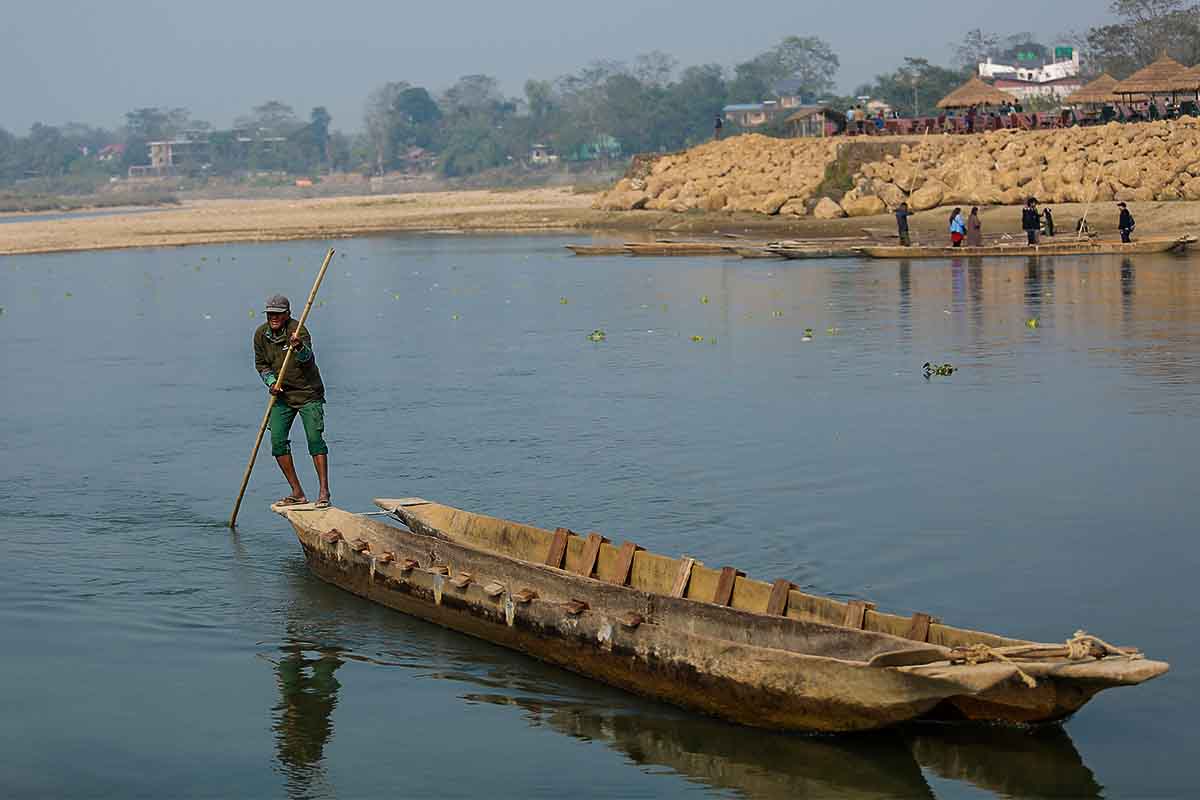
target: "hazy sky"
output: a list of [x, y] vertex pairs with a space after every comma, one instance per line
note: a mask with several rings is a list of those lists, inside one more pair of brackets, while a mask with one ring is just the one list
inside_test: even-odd
[[975, 26], [1003, 34], [1032, 29], [1048, 45], [1063, 30], [1083, 30], [1108, 18], [1107, 0], [1050, 0], [1036, 4], [991, 0], [861, 0], [834, 2], [807, 0], [675, 0], [607, 0], [591, 3], [451, 0], [425, 2], [280, 0], [115, 0], [103, 2], [51, 0], [7, 1], [0, 17], [0, 127], [23, 134], [35, 120], [51, 124], [73, 121], [112, 127], [122, 122], [124, 111], [143, 106], [181, 106], [221, 128], [262, 101], [277, 99], [293, 106], [302, 117], [315, 105], [325, 105], [333, 116], [333, 128], [360, 130], [363, 104], [369, 90], [389, 80], [404, 80], [439, 91], [464, 74], [483, 73], [498, 77], [506, 93], [518, 95], [527, 77], [551, 79], [600, 58], [632, 61], [636, 54], [659, 48], [685, 65], [712, 62], [730, 66], [770, 47], [786, 35], [817, 35], [831, 43], [841, 60], [838, 87], [845, 92], [876, 74], [896, 68], [905, 55], [922, 55], [948, 65], [954, 41]]

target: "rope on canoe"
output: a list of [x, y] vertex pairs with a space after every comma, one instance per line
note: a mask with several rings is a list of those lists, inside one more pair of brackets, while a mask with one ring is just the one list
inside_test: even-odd
[[1089, 658], [1100, 659], [1112, 656], [1122, 656], [1132, 661], [1144, 657], [1138, 649], [1118, 647], [1082, 630], [1077, 630], [1073, 636], [1062, 645], [1018, 645], [1006, 647], [992, 647], [982, 644], [953, 648], [948, 659], [953, 663], [976, 664], [997, 661], [1006, 663], [1013, 667], [1026, 685], [1033, 689], [1037, 684], [1036, 680], [1021, 668], [1015, 660], [1034, 661], [1060, 658], [1076, 662]]

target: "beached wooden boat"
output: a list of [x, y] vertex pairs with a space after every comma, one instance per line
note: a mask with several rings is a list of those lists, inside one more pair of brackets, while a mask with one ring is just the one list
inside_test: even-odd
[[1035, 722], [1064, 720], [1103, 688], [1141, 683], [1168, 671], [1168, 665], [1080, 634], [1064, 645], [1045, 645], [948, 626], [921, 612], [908, 619], [880, 612], [865, 601], [844, 602], [803, 593], [785, 579], [769, 584], [748, 578], [732, 568], [710, 569], [690, 558], [671, 558], [642, 550], [629, 541], [615, 547], [597, 533], [582, 538], [561, 527], [553, 531], [414, 498], [375, 500], [400, 525], [330, 507], [274, 506], [293, 525], [311, 569], [322, 579], [381, 604], [521, 652], [636, 693], [748, 725], [777, 729], [835, 731], [874, 729], [917, 718]]
[[686, 256], [709, 255], [732, 255], [732, 249], [737, 246], [729, 242], [707, 241], [660, 241], [656, 242], [627, 242], [623, 245], [628, 252], [635, 256]]
[[629, 252], [624, 245], [619, 244], [615, 245], [591, 245], [569, 244], [564, 246], [576, 255], [581, 256], [624, 255], [629, 255]]
[[869, 245], [861, 248], [862, 253], [873, 258], [900, 259], [948, 258], [980, 256], [999, 257], [1031, 257], [1114, 254], [1127, 255], [1181, 251], [1197, 241], [1195, 235], [1182, 237], [1141, 239], [1127, 244], [1116, 241], [1082, 240], [1069, 239], [1065, 241], [1046, 242], [1036, 245], [1029, 245], [1022, 241], [977, 247], [919, 246], [904, 247], [897, 245]]
[[831, 246], [805, 245], [801, 246], [771, 243], [764, 248], [776, 256], [792, 260], [811, 259], [849, 258], [863, 255], [861, 246]]

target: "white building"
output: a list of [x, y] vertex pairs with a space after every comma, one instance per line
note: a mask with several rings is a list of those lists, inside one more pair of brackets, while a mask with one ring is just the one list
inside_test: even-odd
[[1033, 66], [1016, 66], [994, 63], [991, 58], [978, 65], [979, 77], [992, 80], [994, 86], [1023, 100], [1038, 97], [1060, 99], [1078, 90], [1083, 84], [1080, 74], [1080, 64], [1078, 52], [1072, 48], [1056, 48], [1056, 53], [1070, 52], [1069, 58]]

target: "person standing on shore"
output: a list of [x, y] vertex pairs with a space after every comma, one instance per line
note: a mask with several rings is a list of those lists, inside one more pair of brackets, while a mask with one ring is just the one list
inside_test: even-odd
[[[319, 482], [318, 507], [328, 507], [330, 503], [328, 471], [328, 448], [324, 438], [324, 388], [307, 329], [301, 328], [298, 321], [290, 318], [290, 301], [283, 295], [272, 295], [267, 301], [265, 309], [268, 320], [255, 331], [253, 341], [256, 370], [271, 393], [277, 397], [270, 410], [269, 423], [272, 453], [291, 488], [292, 493], [276, 502], [280, 505], [294, 505], [308, 502], [295, 470], [288, 437], [290, 428], [297, 414], [301, 417], [309, 452], [313, 459]], [[288, 371], [281, 384], [277, 376], [290, 349], [292, 356]]]
[[1041, 224], [1040, 215], [1036, 205], [1036, 199], [1030, 196], [1022, 212], [1022, 226], [1027, 235], [1027, 241], [1029, 245], [1034, 245], [1038, 244], [1038, 237]]
[[973, 207], [967, 221], [966, 232], [966, 243], [968, 247], [983, 247], [981, 223], [977, 207]]
[[723, 126], [723, 121], [719, 113], [714, 118], [714, 140], [720, 140]]
[[1132, 232], [1135, 226], [1134, 218], [1128, 209], [1126, 203], [1120, 202], [1117, 207], [1121, 208], [1118, 225], [1123, 243], [1130, 243]]
[[910, 240], [908, 220], [910, 213], [908, 206], [906, 202], [902, 202], [894, 212], [896, 218], [900, 245], [906, 247], [910, 246]]
[[952, 247], [961, 247], [966, 233], [966, 227], [961, 212], [961, 208], [956, 207], [952, 212], [950, 217], [949, 228]]
[[1055, 236], [1054, 220], [1050, 208], [1046, 208], [1043, 213], [1043, 226], [1046, 236], [1051, 237]]

